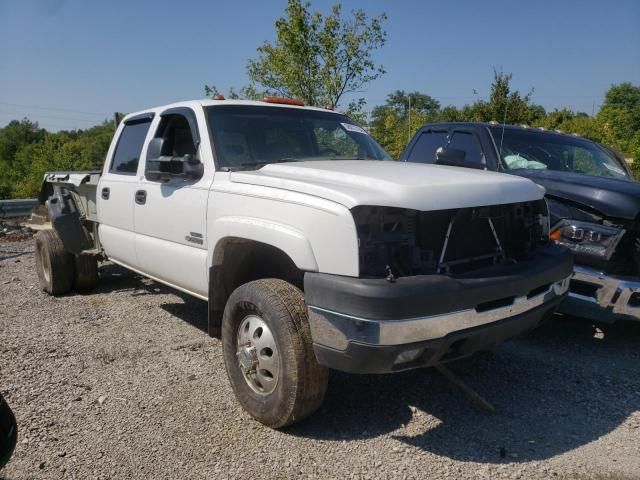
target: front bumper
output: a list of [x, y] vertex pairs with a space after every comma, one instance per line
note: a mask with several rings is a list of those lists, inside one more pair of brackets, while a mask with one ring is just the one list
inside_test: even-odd
[[444, 275], [430, 275], [400, 278], [391, 283], [383, 279], [360, 279], [313, 273], [305, 274], [305, 295], [309, 310], [309, 318], [315, 353], [319, 363], [335, 369], [355, 373], [382, 373], [432, 365], [466, 356], [480, 350], [490, 349], [507, 340], [536, 326], [557, 307], [568, 289], [568, 278], [572, 270], [572, 255], [562, 247], [550, 246], [531, 260], [514, 265], [504, 265], [487, 270], [472, 278], [464, 276], [455, 278]]
[[575, 265], [573, 274], [571, 279], [568, 297], [561, 305], [559, 309], [562, 313], [584, 317], [595, 321], [610, 322], [620, 319], [640, 320], [640, 279], [636, 278], [611, 276], [595, 269], [578, 265]]

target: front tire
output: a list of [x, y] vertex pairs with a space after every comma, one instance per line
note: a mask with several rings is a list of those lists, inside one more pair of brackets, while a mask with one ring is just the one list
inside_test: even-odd
[[258, 421], [272, 428], [281, 428], [304, 419], [318, 409], [324, 398], [328, 380], [328, 370], [317, 363], [313, 350], [306, 305], [302, 291], [290, 284], [280, 279], [262, 279], [242, 285], [234, 291], [227, 302], [222, 323], [222, 338], [225, 367], [233, 390], [243, 408]]
[[74, 276], [74, 262], [73, 255], [66, 251], [62, 243], [55, 230], [43, 230], [35, 235], [35, 262], [40, 285], [43, 291], [55, 296], [64, 294], [69, 292], [73, 286]]

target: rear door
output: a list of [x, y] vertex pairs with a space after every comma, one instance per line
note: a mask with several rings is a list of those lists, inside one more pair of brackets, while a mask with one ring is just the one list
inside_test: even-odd
[[136, 247], [139, 269], [145, 274], [205, 299], [208, 293], [206, 218], [207, 201], [214, 172], [213, 159], [206, 129], [200, 130], [199, 125], [206, 125], [202, 109], [194, 110], [186, 106], [164, 110], [153, 124], [151, 138], [164, 138], [163, 155], [179, 158], [190, 154], [200, 159], [204, 166], [204, 173], [200, 179], [191, 179], [175, 176], [163, 181], [153, 180], [153, 175], [147, 175], [152, 165], [145, 160], [144, 169], [135, 188], [134, 220], [136, 236]]
[[138, 180], [137, 175], [142, 150], [152, 122], [153, 114], [149, 113], [133, 117], [128, 119], [120, 125], [116, 134], [117, 141], [113, 142], [107, 155], [103, 172], [98, 185], [97, 200], [97, 211], [99, 222], [99, 240], [110, 259], [136, 268], [137, 262], [133, 216], [134, 196]]

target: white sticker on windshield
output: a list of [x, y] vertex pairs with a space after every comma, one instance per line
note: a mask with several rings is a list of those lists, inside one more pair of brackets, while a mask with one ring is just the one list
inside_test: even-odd
[[347, 123], [341, 123], [341, 126], [347, 131], [359, 133], [366, 134], [366, 131], [362, 128], [356, 125]]

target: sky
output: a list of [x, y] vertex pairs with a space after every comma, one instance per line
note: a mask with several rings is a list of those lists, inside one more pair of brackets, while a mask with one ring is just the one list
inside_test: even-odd
[[[0, 126], [26, 116], [50, 130], [90, 127], [116, 112], [130, 112], [175, 101], [204, 97], [204, 84], [215, 84], [222, 93], [247, 83], [246, 62], [257, 55], [256, 47], [275, 38], [274, 21], [283, 14], [287, 0], [179, 1], [116, 0], [102, 1], [60, 0], [0, 0]], [[398, 89], [427, 93], [445, 105], [459, 106], [487, 96], [494, 68], [513, 74], [512, 87], [525, 93], [534, 88], [533, 101], [549, 109], [564, 107], [589, 113], [597, 110], [609, 85], [628, 81], [640, 86], [640, 0], [470, 1], [342, 0], [344, 14], [361, 7], [370, 17], [386, 12], [387, 44], [373, 55], [376, 61], [384, 66], [388, 72], [356, 95], [367, 100], [367, 109], [383, 103], [388, 93]], [[312, 9], [327, 13], [336, 0], [312, 0]]]

